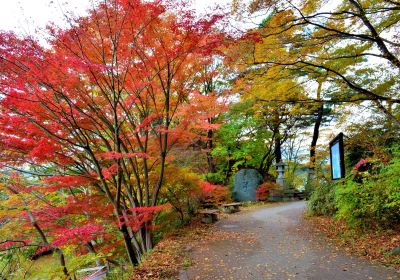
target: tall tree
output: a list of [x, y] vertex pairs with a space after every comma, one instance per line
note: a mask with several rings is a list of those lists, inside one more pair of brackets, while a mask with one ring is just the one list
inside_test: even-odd
[[272, 67], [266, 64], [258, 63], [260, 61], [288, 57], [292, 55], [284, 44], [281, 44], [281, 40], [280, 36], [270, 37], [263, 38], [263, 34], [267, 31], [270, 21], [275, 21], [275, 18], [267, 18], [258, 28], [248, 31], [237, 44], [230, 48], [228, 57], [237, 72], [234, 85], [234, 90], [240, 94], [242, 99], [253, 100], [255, 110], [259, 116], [263, 116], [265, 123], [265, 128], [272, 132], [273, 150], [276, 164], [282, 161], [282, 145], [288, 138], [295, 127], [303, 124], [303, 116], [309, 113], [309, 106], [304, 106], [300, 104], [296, 104], [296, 100], [303, 100], [307, 99], [304, 89], [304, 82], [301, 78], [302, 73], [299, 71], [291, 71], [285, 66], [278, 66]]
[[265, 119], [254, 110], [254, 101], [247, 100], [232, 105], [229, 111], [224, 114], [220, 117], [223, 123], [216, 133], [216, 143], [212, 153], [216, 160], [217, 174], [217, 178], [213, 178], [216, 183], [228, 183], [230, 177], [235, 170], [242, 167], [258, 169], [262, 175], [267, 175], [270, 167], [274, 159], [272, 133], [266, 129], [265, 123]]
[[0, 94], [0, 140], [2, 165], [24, 171], [27, 166], [39, 170], [53, 169], [52, 176], [42, 177], [43, 192], [52, 192], [68, 188], [75, 190], [85, 188], [103, 197], [112, 211], [131, 264], [137, 264], [144, 253], [152, 248], [151, 218], [155, 211], [159, 211], [158, 195], [162, 186], [167, 156], [172, 147], [185, 140], [185, 128], [197, 120], [186, 120], [185, 104], [197, 102], [192, 93], [199, 73], [222, 42], [222, 35], [214, 30], [215, 22], [221, 18], [217, 15], [204, 19], [196, 20], [192, 13], [159, 1], [116, 0], [101, 2], [84, 17], [73, 20], [70, 28], [64, 30], [53, 26], [49, 28], [51, 38], [48, 42], [49, 47], [45, 48], [32, 38], [20, 38], [10, 33], [0, 33], [0, 69], [1, 77]]
[[278, 37], [283, 40], [279, 43], [286, 45], [292, 56], [277, 57], [273, 59], [258, 59], [254, 63], [269, 65], [284, 65], [288, 68], [296, 71], [300, 69], [311, 73], [321, 71], [326, 72], [330, 76], [329, 82], [336, 84], [336, 91], [331, 94], [330, 101], [354, 103], [367, 100], [374, 106], [386, 114], [395, 124], [400, 125], [400, 120], [390, 112], [393, 106], [397, 107], [400, 102], [398, 77], [400, 68], [398, 53], [399, 43], [398, 29], [400, 22], [400, 4], [395, 1], [378, 0], [352, 1], [304, 1], [297, 3], [285, 0], [257, 0], [251, 2], [250, 11], [267, 11], [275, 20], [262, 36], [267, 37]]

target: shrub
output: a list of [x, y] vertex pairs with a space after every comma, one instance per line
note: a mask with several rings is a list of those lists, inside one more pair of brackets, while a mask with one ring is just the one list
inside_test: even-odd
[[223, 172], [218, 172], [216, 173], [207, 173], [205, 176], [206, 181], [210, 182], [210, 183], [218, 185], [219, 184], [223, 184], [225, 179], [225, 174], [221, 173]]
[[228, 188], [224, 186], [220, 185], [214, 185], [208, 182], [205, 182], [200, 180], [198, 183], [202, 190], [202, 194], [203, 200], [206, 204], [213, 204], [213, 205], [224, 202], [230, 200], [230, 192]]
[[276, 183], [272, 182], [266, 182], [260, 185], [259, 185], [256, 191], [256, 197], [257, 201], [264, 201], [268, 199], [270, 192], [270, 190], [274, 190], [279, 188], [279, 187]]
[[379, 224], [383, 222], [382, 218], [384, 218], [384, 206], [386, 198], [382, 186], [378, 186], [366, 180], [361, 184], [351, 180], [347, 180], [343, 185], [338, 186], [337, 191], [337, 205], [338, 209], [337, 218], [344, 220], [349, 226], [355, 228], [360, 227], [364, 228], [368, 226]]
[[378, 174], [374, 175], [364, 171], [360, 180], [360, 173], [355, 172], [345, 180], [344, 184], [338, 186], [336, 194], [336, 199], [338, 210], [337, 217], [343, 220], [351, 227], [355, 228], [359, 227], [364, 228], [371, 227], [392, 227], [400, 223], [400, 157], [395, 157], [388, 165], [383, 167]]
[[198, 206], [202, 191], [198, 184], [199, 176], [193, 173], [186, 169], [178, 168], [174, 166], [168, 166], [166, 170], [166, 174], [165, 178], [164, 186], [161, 191], [161, 199], [163, 199], [167, 202], [171, 204], [173, 209], [179, 214], [180, 221], [183, 222], [188, 219], [195, 213]]
[[335, 185], [331, 184], [327, 182], [324, 182], [317, 186], [314, 187], [310, 197], [308, 203], [307, 202], [308, 212], [312, 215], [325, 215], [330, 216], [334, 215], [336, 211], [335, 198]]
[[388, 198], [384, 206], [392, 211], [392, 212], [397, 214], [397, 218], [399, 218], [400, 212], [400, 157], [397, 157], [392, 160], [390, 165], [386, 168], [384, 168], [382, 173], [381, 173], [383, 181], [382, 183], [386, 186], [386, 193]]

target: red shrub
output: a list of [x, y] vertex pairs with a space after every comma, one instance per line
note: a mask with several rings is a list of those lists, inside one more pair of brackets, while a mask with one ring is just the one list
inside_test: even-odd
[[272, 182], [267, 182], [258, 186], [257, 190], [256, 191], [256, 197], [257, 201], [264, 201], [268, 199], [270, 192], [270, 190], [273, 190], [278, 189], [279, 186], [276, 183]]
[[199, 186], [201, 187], [202, 191], [202, 195], [205, 202], [213, 204], [217, 204], [230, 199], [230, 193], [228, 188], [224, 186], [220, 185], [214, 185], [208, 182], [203, 181], [199, 181]]

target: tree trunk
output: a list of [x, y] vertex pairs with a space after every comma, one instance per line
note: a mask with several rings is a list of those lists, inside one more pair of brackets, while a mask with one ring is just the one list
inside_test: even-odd
[[[89, 241], [86, 245], [87, 249], [88, 247], [89, 252], [90, 252], [96, 255], [97, 254], [95, 249], [91, 241]], [[101, 259], [96, 259], [96, 264], [97, 266], [101, 266], [105, 264], [104, 263]]]
[[69, 275], [68, 271], [66, 267], [65, 257], [62, 251], [60, 250], [62, 249], [56, 248], [55, 250], [57, 253], [58, 254], [60, 263], [63, 269], [63, 272], [67, 279], [71, 278], [69, 276]]
[[274, 146], [274, 152], [276, 163], [278, 163], [282, 162], [282, 158], [281, 141], [281, 137], [279, 136], [279, 132], [278, 134], [277, 132], [276, 137], [274, 140], [275, 145]]
[[137, 258], [135, 254], [134, 248], [132, 244], [130, 236], [126, 225], [124, 224], [120, 226], [120, 230], [123, 235], [125, 246], [128, 256], [130, 262], [133, 267], [139, 263]]
[[231, 155], [229, 152], [228, 154], [227, 167], [225, 175], [224, 185], [227, 185], [229, 181], [229, 179], [231, 175], [232, 169], [231, 171], [232, 167], [232, 163], [230, 157], [231, 159]]
[[315, 169], [316, 155], [316, 147], [319, 136], [319, 129], [321, 125], [323, 116], [323, 110], [324, 108], [322, 103], [320, 104], [317, 110], [317, 117], [314, 126], [313, 134], [310, 149], [310, 161], [309, 168], [310, 170], [314, 170]]
[[[40, 236], [43, 242], [51, 248], [52, 246], [48, 242], [46, 237], [43, 231], [38, 224], [36, 220], [30, 211], [28, 211], [28, 215], [34, 228], [36, 229]], [[67, 279], [69, 279], [70, 278], [68, 270], [66, 266], [65, 257], [61, 249], [57, 248], [53, 249], [56, 251], [59, 257], [60, 264], [62, 268], [63, 272]]]
[[269, 176], [269, 172], [270, 168], [272, 165], [274, 157], [272, 155], [272, 148], [271, 145], [268, 149], [268, 150], [264, 155], [262, 159], [258, 169], [259, 173], [264, 177], [262, 178], [266, 178]]
[[152, 234], [152, 230], [149, 228], [147, 228], [149, 225], [150, 227], [152, 223], [146, 223], [146, 235], [145, 236], [146, 242], [145, 240], [146, 244], [146, 248], [148, 252], [149, 251], [152, 249], [153, 249]]
[[[316, 119], [314, 125], [312, 140], [310, 148], [310, 158], [309, 169], [314, 172], [315, 167], [316, 157], [315, 159], [316, 151], [316, 147], [319, 136], [319, 130], [322, 122], [324, 105], [323, 103], [320, 103], [317, 109], [317, 114]], [[318, 80], [317, 96], [317, 100], [320, 101], [321, 100], [322, 82]]]
[[383, 38], [381, 37], [376, 28], [372, 25], [371, 21], [367, 18], [366, 12], [362, 6], [361, 3], [355, 0], [349, 0], [349, 1], [358, 11], [358, 17], [363, 21], [364, 25], [369, 31], [372, 37], [373, 37], [373, 41], [376, 43], [378, 48], [381, 52], [384, 58], [388, 60], [395, 66], [399, 69], [400, 69], [400, 61], [389, 49], [386, 45]]
[[211, 154], [213, 146], [213, 132], [212, 130], [208, 130], [208, 134], [207, 135], [208, 139], [206, 143], [207, 155], [208, 172], [211, 173], [215, 173], [216, 171], [214, 160], [213, 156]]
[[[35, 218], [30, 210], [27, 210], [28, 216], [32, 225], [36, 230], [39, 234], [44, 244], [50, 248], [54, 248], [48, 241], [46, 236], [45, 234], [37, 222], [36, 218]], [[64, 255], [61, 249], [57, 248], [53, 249], [56, 251], [59, 256], [60, 264], [63, 270], [63, 272], [67, 279], [71, 278], [67, 269]], [[27, 206], [26, 202], [24, 200], [23, 203]], [[19, 193], [15, 191], [14, 191], [14, 193]]]
[[121, 210], [116, 207], [114, 211], [116, 211], [114, 213], [116, 216], [120, 224], [119, 229], [123, 236], [126, 251], [130, 262], [133, 267], [139, 263], [138, 258], [139, 255], [140, 257], [140, 252], [137, 251], [136, 252], [132, 242], [132, 238], [127, 227], [126, 222], [127, 221]]
[[272, 130], [274, 138], [274, 153], [276, 164], [282, 162], [282, 152], [281, 148], [282, 142], [282, 136], [280, 133], [280, 117], [278, 112], [274, 112], [273, 118], [272, 123], [273, 121]]

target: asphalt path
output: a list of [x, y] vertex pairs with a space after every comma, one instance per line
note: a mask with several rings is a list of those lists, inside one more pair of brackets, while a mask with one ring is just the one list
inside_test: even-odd
[[337, 280], [400, 279], [400, 274], [393, 269], [346, 254], [343, 249], [337, 248], [318, 235], [309, 234], [304, 229], [303, 214], [305, 210], [305, 201], [286, 203], [263, 207], [252, 210], [239, 212], [217, 222], [216, 227], [215, 237], [199, 243], [190, 248], [192, 264], [188, 269], [180, 271], [180, 280], [205, 279], [267, 279], [279, 280], [300, 279]]

